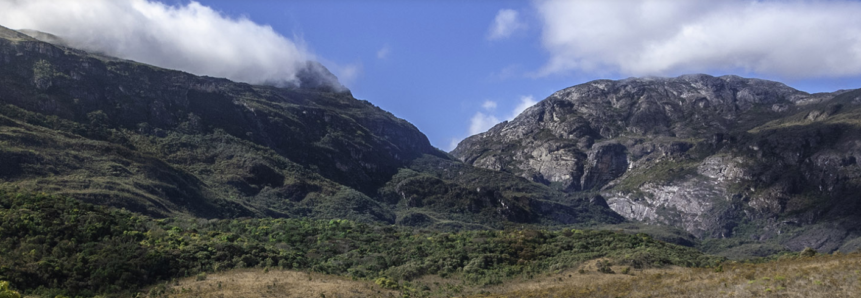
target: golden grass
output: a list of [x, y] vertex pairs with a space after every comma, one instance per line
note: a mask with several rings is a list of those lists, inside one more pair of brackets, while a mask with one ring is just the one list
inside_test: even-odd
[[861, 297], [861, 254], [854, 253], [849, 255], [819, 256], [811, 258], [794, 257], [761, 264], [727, 263], [722, 266], [722, 272], [717, 272], [712, 268], [681, 268], [634, 270], [628, 275], [619, 274], [621, 267], [612, 267], [618, 274], [601, 274], [587, 268], [585, 275], [574, 271], [551, 275], [529, 282], [507, 284], [486, 290], [489, 294], [477, 295], [473, 297], [811, 297]]
[[219, 298], [258, 297], [287, 298], [324, 297], [328, 298], [339, 297], [401, 297], [400, 292], [383, 289], [371, 281], [354, 281], [345, 277], [295, 271], [271, 270], [267, 272], [263, 269], [241, 269], [219, 273], [209, 274], [204, 277], [192, 277], [156, 286], [146, 290], [142, 293], [141, 297], [151, 297], [149, 293], [156, 293], [155, 297], [186, 298], [184, 297]]
[[[861, 297], [861, 253], [811, 256], [807, 257], [788, 257], [766, 263], [756, 264], [729, 262], [723, 264], [719, 270], [714, 268], [684, 268], [680, 267], [638, 270], [632, 269], [624, 275], [625, 266], [612, 266], [613, 274], [597, 273], [597, 260], [590, 261], [573, 270], [527, 278], [518, 278], [497, 286], [482, 287], [466, 285], [455, 278], [441, 278], [437, 276], [426, 276], [413, 281], [410, 286], [415, 289], [423, 285], [429, 286], [427, 291], [412, 292], [415, 297], [642, 297], [811, 297]], [[355, 281], [344, 277], [294, 271], [244, 269], [208, 275], [202, 280], [192, 277], [146, 289], [161, 294], [154, 297], [399, 297], [403, 297], [403, 293], [384, 289], [370, 281]]]

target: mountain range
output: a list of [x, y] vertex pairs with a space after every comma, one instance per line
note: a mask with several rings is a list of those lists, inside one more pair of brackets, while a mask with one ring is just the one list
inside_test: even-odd
[[316, 62], [309, 62], [308, 70], [300, 72], [298, 86], [285, 88], [252, 85], [169, 70], [66, 47], [57, 37], [37, 39], [6, 28], [0, 30], [0, 143], [0, 186], [21, 191], [59, 193], [91, 203], [116, 207], [156, 217], [190, 216], [205, 218], [284, 217], [334, 218], [445, 229], [480, 228], [501, 228], [509, 224], [559, 224], [620, 222], [624, 219], [605, 206], [591, 204], [588, 198], [581, 198], [511, 174], [472, 167], [431, 146], [426, 136], [411, 124], [363, 100], [355, 99], [348, 90], [327, 85], [332, 75]]
[[17, 191], [53, 193], [155, 217], [232, 218], [295, 217], [349, 220], [443, 230], [615, 225], [627, 229], [683, 231], [706, 251], [731, 256], [763, 255], [809, 247], [822, 251], [861, 249], [861, 191], [861, 89], [809, 94], [776, 82], [732, 76], [687, 75], [674, 78], [633, 78], [622, 80], [597, 80], [558, 91], [513, 119], [462, 141], [450, 154], [433, 147], [418, 128], [365, 100], [355, 99], [321, 64], [309, 61], [296, 86], [279, 87], [247, 84], [170, 70], [67, 47], [60, 38], [36, 31], [0, 30], [0, 187]]

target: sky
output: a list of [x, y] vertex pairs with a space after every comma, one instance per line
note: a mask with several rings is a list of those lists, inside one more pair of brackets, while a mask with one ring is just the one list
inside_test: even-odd
[[729, 74], [781, 81], [796, 89], [813, 93], [861, 87], [861, 0], [809, 1], [694, 0], [686, 1], [656, 0], [577, 1], [561, 0], [511, 1], [397, 0], [297, 0], [293, 1], [181, 0], [0, 0], [0, 25], [16, 29], [34, 29], [59, 35], [75, 46], [163, 67], [257, 84], [288, 85], [296, 83], [296, 73], [308, 60], [319, 61], [335, 74], [356, 98], [364, 99], [416, 125], [436, 147], [449, 151], [463, 138], [485, 131], [501, 121], [513, 119], [517, 114], [556, 91], [596, 79], [620, 79], [635, 76], [676, 76], [689, 73]]

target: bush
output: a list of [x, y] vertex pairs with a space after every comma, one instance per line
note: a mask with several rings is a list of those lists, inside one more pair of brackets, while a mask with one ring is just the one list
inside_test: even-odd
[[375, 280], [375, 283], [385, 289], [390, 289], [397, 290], [399, 287], [398, 283], [388, 278], [384, 277], [380, 277]]
[[596, 264], [598, 272], [606, 274], [613, 274], [616, 273], [612, 270], [611, 265], [608, 260], [599, 260]]
[[21, 296], [17, 291], [13, 291], [10, 287], [9, 282], [5, 281], [0, 281], [0, 298], [21, 298]]

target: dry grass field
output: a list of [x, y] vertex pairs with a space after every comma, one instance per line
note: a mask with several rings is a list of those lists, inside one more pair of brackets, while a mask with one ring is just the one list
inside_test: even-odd
[[294, 271], [284, 271], [276, 270], [266, 271], [262, 269], [249, 269], [245, 270], [236, 270], [185, 279], [153, 287], [141, 296], [152, 297], [189, 298], [193, 297], [208, 298], [233, 298], [248, 297], [293, 298], [324, 297], [328, 298], [349, 297], [401, 297], [400, 292], [383, 289], [371, 281], [354, 281], [344, 277]]
[[594, 266], [594, 262], [587, 264], [583, 275], [578, 270], [543, 277], [530, 282], [516, 282], [485, 290], [490, 294], [478, 295], [473, 297], [799, 297], [812, 298], [861, 297], [861, 253], [838, 255], [822, 255], [814, 257], [792, 257], [761, 264], [725, 263], [719, 268], [678, 268], [638, 270], [632, 270], [627, 274], [620, 274], [622, 267], [613, 267], [615, 274], [600, 274], [588, 266]]
[[[521, 279], [510, 280], [500, 285], [484, 287], [466, 285], [454, 278], [443, 279], [436, 276], [426, 276], [408, 283], [412, 297], [806, 297], [861, 297], [861, 253], [821, 255], [813, 257], [787, 257], [774, 261], [759, 264], [726, 262], [719, 268], [671, 268], [636, 270], [621, 266], [612, 266], [612, 274], [598, 272], [598, 260], [590, 261], [573, 270]], [[405, 297], [402, 292], [384, 289], [370, 281], [355, 281], [344, 277], [301, 272], [256, 269], [252, 270], [238, 270], [189, 278], [148, 289], [158, 297], [399, 297]]]

